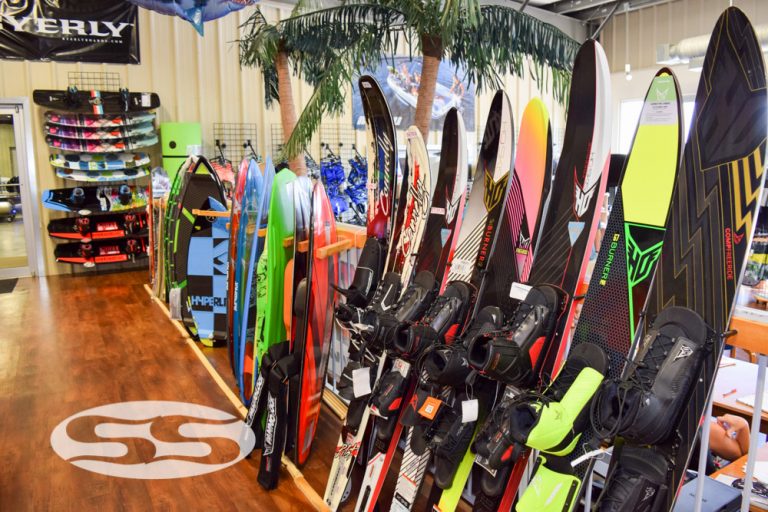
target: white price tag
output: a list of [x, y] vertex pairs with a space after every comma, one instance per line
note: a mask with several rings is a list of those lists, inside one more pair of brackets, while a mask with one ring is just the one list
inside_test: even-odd
[[149, 93], [142, 93], [141, 97], [141, 101], [142, 107], [146, 108], [151, 107], [151, 94]]
[[462, 402], [462, 423], [468, 423], [477, 420], [478, 416], [478, 399], [472, 399], [470, 400], [466, 400]]
[[509, 297], [520, 301], [523, 301], [532, 287], [531, 286], [516, 282], [514, 282], [511, 287], [509, 294]]
[[394, 361], [393, 367], [393, 371], [396, 371], [400, 373], [402, 377], [407, 378], [409, 370], [411, 365], [407, 362], [399, 358]]
[[353, 393], [356, 399], [357, 398], [371, 394], [370, 377], [370, 368], [366, 367], [354, 370], [352, 374], [353, 382]]

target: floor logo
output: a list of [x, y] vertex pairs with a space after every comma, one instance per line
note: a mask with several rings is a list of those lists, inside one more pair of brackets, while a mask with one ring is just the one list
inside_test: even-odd
[[110, 404], [89, 409], [70, 416], [55, 427], [50, 438], [52, 447], [59, 456], [74, 465], [92, 472], [118, 477], [140, 479], [168, 479], [202, 475], [220, 470], [239, 462], [253, 450], [255, 443], [253, 432], [238, 418], [226, 412], [202, 405], [169, 401], [137, 401]]

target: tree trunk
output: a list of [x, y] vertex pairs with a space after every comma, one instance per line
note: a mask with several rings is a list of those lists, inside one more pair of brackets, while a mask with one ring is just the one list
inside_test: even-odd
[[[278, 51], [275, 64], [278, 76], [278, 88], [281, 122], [283, 133], [283, 143], [287, 142], [295, 127], [297, 122], [297, 116], [292, 89], [291, 76], [291, 71], [287, 52], [282, 51]], [[299, 176], [305, 175], [307, 172], [303, 153], [288, 162], [291, 170]]]
[[442, 59], [443, 50], [442, 42], [439, 38], [427, 35], [422, 35], [421, 38], [423, 60], [415, 117], [415, 125], [417, 126], [426, 142], [428, 137], [432, 115], [432, 107], [434, 102], [435, 92], [439, 66]]

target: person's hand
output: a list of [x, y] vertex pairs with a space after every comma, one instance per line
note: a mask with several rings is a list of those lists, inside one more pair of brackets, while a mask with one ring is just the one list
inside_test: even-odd
[[748, 421], [742, 417], [731, 414], [726, 414], [721, 416], [717, 417], [717, 424], [721, 426], [725, 432], [728, 438], [734, 440], [738, 445], [742, 456], [747, 453], [749, 446], [750, 429]]
[[726, 432], [728, 436], [735, 440], [739, 433], [740, 432], [745, 431], [749, 432], [749, 425], [746, 419], [732, 414], [726, 414], [721, 416], [717, 417], [717, 422]]

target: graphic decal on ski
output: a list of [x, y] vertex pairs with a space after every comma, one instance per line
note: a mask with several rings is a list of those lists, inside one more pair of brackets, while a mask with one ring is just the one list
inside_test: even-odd
[[[678, 388], [677, 405], [666, 407], [656, 426], [664, 425], [666, 433], [656, 432], [652, 441], [620, 428], [618, 433], [627, 440], [621, 452], [634, 453], [647, 460], [661, 457], [667, 471], [666, 481], [655, 482], [659, 508], [672, 509], [695, 445], [706, 404], [712, 393], [712, 385], [724, 344], [722, 334], [728, 330], [736, 293], [743, 272], [753, 233], [755, 215], [765, 177], [764, 168], [768, 111], [763, 56], [752, 26], [742, 11], [731, 6], [722, 14], [713, 31], [705, 57], [694, 108], [689, 138], [686, 144], [656, 274], [649, 292], [644, 319], [638, 326], [636, 354], [638, 364], [646, 354], [654, 353], [657, 340], [652, 334], [673, 314], [688, 315], [687, 327], [697, 330], [697, 323], [711, 330], [689, 348], [693, 357], [682, 358], [692, 365], [686, 373], [692, 375], [690, 389]], [[608, 500], [624, 486], [614, 471], [624, 463], [624, 453], [614, 454], [608, 485], [601, 499]], [[623, 379], [640, 370], [629, 365]]]

